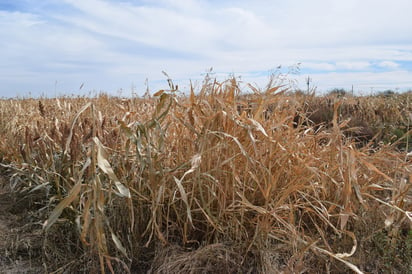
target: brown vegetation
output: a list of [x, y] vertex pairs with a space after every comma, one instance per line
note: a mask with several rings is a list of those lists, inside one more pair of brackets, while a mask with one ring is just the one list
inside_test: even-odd
[[[24, 99], [0, 101], [0, 154], [2, 171], [18, 197], [12, 206], [24, 210], [29, 217], [26, 224], [34, 231], [42, 229], [37, 256], [42, 259], [44, 271], [108, 272], [157, 273], [275, 273], [328, 272], [332, 273], [393, 271], [401, 273], [412, 272], [412, 234], [411, 230], [412, 192], [411, 188], [412, 170], [411, 159], [406, 156], [410, 149], [412, 109], [408, 95], [400, 95], [389, 98], [371, 97], [342, 97], [287, 94], [275, 86], [263, 91], [251, 87], [253, 94], [241, 95], [236, 80], [220, 83], [206, 80], [200, 91], [186, 96], [179, 95], [171, 82], [170, 90], [159, 91], [150, 99], [121, 99], [102, 95], [97, 98]], [[1, 246], [13, 257], [13, 246]]]

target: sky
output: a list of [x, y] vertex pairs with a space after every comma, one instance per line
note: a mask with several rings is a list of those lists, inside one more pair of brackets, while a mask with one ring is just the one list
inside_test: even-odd
[[182, 92], [188, 92], [191, 83], [198, 88], [207, 73], [221, 81], [236, 76], [243, 84], [250, 83], [263, 89], [272, 75], [277, 75], [282, 83], [287, 82], [291, 87], [306, 90], [308, 77], [310, 88], [320, 93], [337, 88], [343, 88], [364, 95], [388, 89], [403, 91], [412, 89], [412, 21], [410, 17], [412, 0], [287, 0], [257, 0], [253, 1], [239, 0], [121, 0], [0, 0], [0, 97], [56, 96], [87, 95], [103, 92], [118, 96], [143, 95], [147, 89], [152, 93], [168, 87], [167, 78], [162, 72], [166, 72]]

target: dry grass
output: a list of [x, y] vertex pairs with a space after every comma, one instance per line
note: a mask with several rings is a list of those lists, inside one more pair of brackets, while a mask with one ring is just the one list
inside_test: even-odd
[[[0, 148], [3, 168], [10, 172], [10, 182], [21, 197], [32, 197], [29, 205], [43, 225], [42, 258], [47, 272], [64, 270], [113, 272], [194, 273], [237, 273], [252, 272], [279, 273], [318, 272], [345, 273], [350, 269], [358, 273], [392, 270], [402, 273], [412, 271], [411, 200], [412, 165], [404, 150], [410, 149], [411, 107], [407, 97], [379, 98], [345, 98], [290, 95], [277, 86], [261, 91], [251, 87], [253, 94], [243, 96], [234, 79], [221, 83], [206, 79], [202, 88], [186, 97], [177, 94], [171, 81], [170, 90], [158, 91], [152, 99], [131, 99], [123, 100], [102, 95], [97, 98], [26, 99], [1, 101], [1, 131]], [[385, 130], [391, 126], [406, 133], [393, 139]]]

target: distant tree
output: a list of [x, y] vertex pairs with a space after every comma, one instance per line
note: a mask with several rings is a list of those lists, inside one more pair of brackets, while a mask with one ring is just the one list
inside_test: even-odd
[[389, 97], [390, 96], [397, 94], [395, 91], [391, 90], [388, 89], [388, 90], [383, 91], [378, 93], [379, 96]]
[[335, 88], [328, 92], [328, 95], [331, 95], [339, 97], [343, 97], [347, 95], [348, 93], [345, 89], [341, 88]]

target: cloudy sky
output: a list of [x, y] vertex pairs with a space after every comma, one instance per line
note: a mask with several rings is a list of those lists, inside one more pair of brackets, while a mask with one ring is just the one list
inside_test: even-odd
[[212, 66], [215, 77], [222, 81], [234, 74], [242, 80], [264, 87], [272, 73], [282, 73], [296, 82], [296, 86], [305, 89], [307, 76], [319, 92], [337, 88], [350, 89], [353, 84], [355, 92], [366, 94], [375, 91], [390, 89], [402, 91], [412, 88], [412, 21], [410, 17], [412, 0], [287, 0], [257, 0], [253, 1], [239, 0], [122, 0], [0, 0], [0, 97], [87, 94], [103, 91], [116, 95], [122, 90], [122, 96], [129, 96], [133, 92], [144, 94], [146, 79], [151, 92], [168, 86], [162, 71], [166, 71], [183, 92], [189, 86], [190, 80], [198, 84]]

